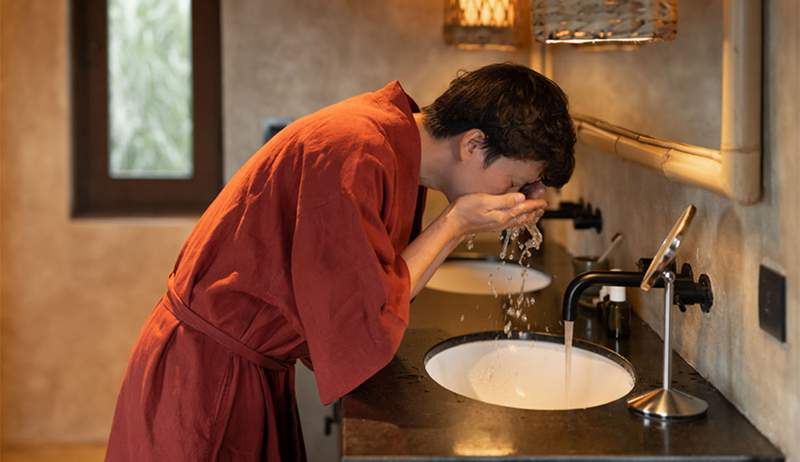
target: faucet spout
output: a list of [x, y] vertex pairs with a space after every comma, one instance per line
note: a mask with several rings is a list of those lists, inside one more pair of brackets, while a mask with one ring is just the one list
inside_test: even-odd
[[630, 272], [614, 271], [610, 272], [598, 271], [582, 273], [570, 282], [565, 291], [562, 303], [563, 317], [563, 321], [574, 321], [577, 316], [577, 312], [576, 308], [578, 300], [582, 293], [590, 286], [599, 284], [616, 286], [633, 287], [638, 287], [641, 283], [645, 274], [641, 272]]
[[[565, 291], [562, 303], [563, 321], [575, 321], [577, 314], [576, 306], [579, 298], [586, 289], [593, 285], [601, 285], [632, 287], [639, 287], [645, 276], [645, 272], [599, 271], [581, 273], [569, 283]], [[685, 311], [687, 305], [699, 305], [704, 313], [710, 312], [714, 299], [710, 278], [705, 274], [701, 274], [697, 282], [695, 281], [691, 265], [684, 263], [681, 272], [677, 274], [674, 283], [674, 303], [680, 307], [681, 311]], [[665, 287], [663, 276], [658, 278], [651, 282], [651, 287], [658, 288]]]

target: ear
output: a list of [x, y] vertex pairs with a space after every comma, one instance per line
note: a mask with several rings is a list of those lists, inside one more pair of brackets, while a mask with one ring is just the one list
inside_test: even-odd
[[470, 159], [477, 155], [478, 155], [481, 162], [483, 162], [484, 151], [483, 146], [486, 138], [484, 133], [479, 129], [470, 129], [462, 134], [459, 141], [458, 158], [463, 161]]

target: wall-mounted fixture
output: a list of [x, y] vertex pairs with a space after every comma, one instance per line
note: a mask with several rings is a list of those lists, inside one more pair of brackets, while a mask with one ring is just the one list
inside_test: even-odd
[[443, 31], [444, 39], [447, 44], [469, 49], [480, 48], [513, 49], [527, 46], [530, 42], [530, 0], [445, 0], [444, 24]]
[[582, 199], [577, 202], [560, 202], [558, 208], [545, 210], [541, 219], [564, 219], [572, 221], [574, 229], [593, 229], [598, 233], [602, 232], [602, 227], [603, 223], [601, 210], [598, 208], [593, 208], [590, 203], [585, 204]]
[[645, 42], [674, 39], [677, 32], [678, 9], [677, 0], [532, 0], [532, 28], [534, 37], [541, 43], [604, 44]]

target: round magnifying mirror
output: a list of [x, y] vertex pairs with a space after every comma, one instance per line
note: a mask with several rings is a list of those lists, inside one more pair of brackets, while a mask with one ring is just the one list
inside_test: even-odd
[[689, 204], [685, 210], [677, 221], [668, 235], [661, 244], [661, 245], [648, 268], [642, 281], [640, 287], [643, 291], [648, 291], [665, 270], [675, 257], [685, 231], [691, 222], [696, 210], [695, 206]]

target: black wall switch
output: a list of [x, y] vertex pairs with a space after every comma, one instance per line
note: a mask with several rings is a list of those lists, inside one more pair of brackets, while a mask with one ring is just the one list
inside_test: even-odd
[[786, 341], [786, 330], [785, 326], [786, 314], [786, 280], [784, 276], [773, 270], [760, 264], [759, 277], [759, 327], [764, 330], [782, 342]]
[[267, 117], [261, 120], [264, 128], [262, 143], [266, 143], [280, 131], [293, 121], [293, 118], [283, 117]]

